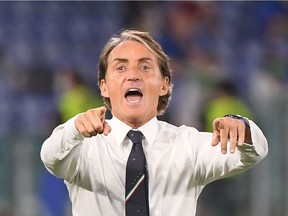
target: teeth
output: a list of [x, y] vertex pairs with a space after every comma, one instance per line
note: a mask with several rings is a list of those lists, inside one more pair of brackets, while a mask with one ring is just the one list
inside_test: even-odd
[[142, 92], [138, 89], [134, 88], [130, 89], [128, 89], [128, 92], [135, 91], [140, 92], [140, 93]]
[[129, 89], [128, 89], [125, 95], [126, 100], [130, 103], [139, 103], [143, 95], [140, 89], [136, 88], [131, 88]]
[[130, 88], [130, 90], [129, 88], [125, 94], [126, 97], [128, 94], [138, 94], [142, 95], [142, 93], [140, 89], [136, 88]]

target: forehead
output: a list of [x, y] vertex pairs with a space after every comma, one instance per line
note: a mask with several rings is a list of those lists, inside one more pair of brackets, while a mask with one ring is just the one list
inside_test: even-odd
[[142, 57], [148, 57], [154, 60], [155, 59], [156, 60], [157, 59], [153, 52], [140, 42], [132, 40], [125, 40], [120, 43], [113, 49], [109, 55], [108, 60], [109, 61], [110, 61], [116, 58], [123, 58], [130, 59]]

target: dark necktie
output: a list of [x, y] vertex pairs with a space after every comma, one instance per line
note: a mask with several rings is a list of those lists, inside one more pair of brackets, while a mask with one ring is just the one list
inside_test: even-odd
[[140, 131], [136, 131], [130, 130], [127, 135], [128, 137], [133, 143], [132, 149], [127, 162], [126, 171], [126, 175], [125, 198], [125, 204], [126, 216], [149, 216], [148, 191], [148, 180], [145, 155], [144, 154], [142, 144], [142, 139], [143, 135]]

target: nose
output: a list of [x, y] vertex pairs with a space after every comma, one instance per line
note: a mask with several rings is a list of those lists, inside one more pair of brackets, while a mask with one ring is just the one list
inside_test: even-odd
[[139, 70], [135, 67], [131, 68], [128, 70], [127, 76], [127, 80], [131, 80], [133, 81], [140, 80], [140, 74]]

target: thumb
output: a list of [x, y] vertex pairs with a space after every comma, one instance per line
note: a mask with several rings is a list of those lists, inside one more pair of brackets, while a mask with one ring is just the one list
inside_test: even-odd
[[212, 146], [216, 146], [220, 141], [220, 131], [222, 127], [223, 129], [223, 124], [219, 118], [218, 118], [214, 120], [213, 123], [213, 135], [211, 143]]
[[99, 117], [101, 120], [103, 124], [103, 134], [107, 136], [111, 131], [111, 127], [109, 125], [105, 120], [105, 114], [107, 110], [108, 109], [104, 106], [102, 106], [98, 108], [99, 110]]
[[99, 117], [101, 117], [105, 116], [105, 114], [107, 110], [108, 109], [104, 106], [102, 106], [98, 108], [99, 112]]
[[105, 112], [106, 114], [107, 108], [104, 106], [102, 106], [98, 108], [99, 112], [98, 116], [99, 116], [100, 119], [104, 121], [105, 117]]

